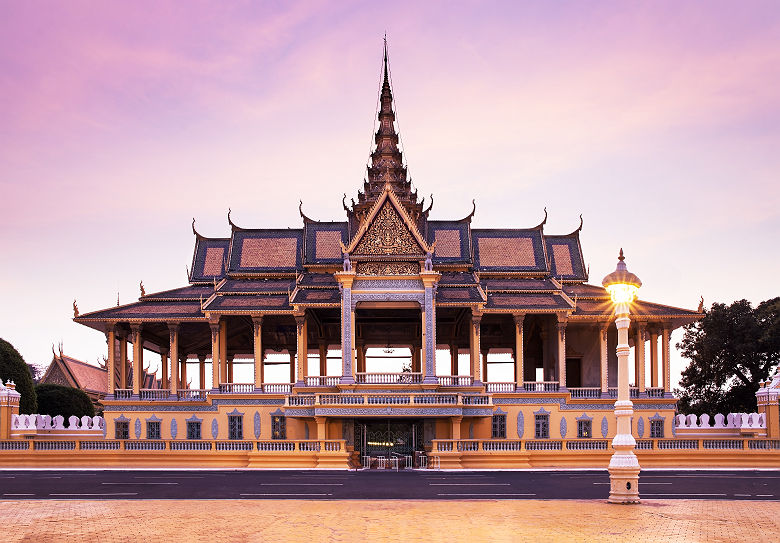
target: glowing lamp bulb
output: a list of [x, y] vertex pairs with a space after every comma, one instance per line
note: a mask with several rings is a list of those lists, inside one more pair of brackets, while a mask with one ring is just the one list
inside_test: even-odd
[[627, 304], [634, 301], [638, 292], [638, 287], [631, 284], [622, 284], [618, 283], [616, 284], [612, 284], [606, 287], [607, 290], [614, 304]]

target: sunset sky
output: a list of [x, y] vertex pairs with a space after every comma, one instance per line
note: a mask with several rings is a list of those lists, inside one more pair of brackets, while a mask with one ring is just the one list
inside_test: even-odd
[[[46, 365], [51, 359], [51, 346], [62, 341], [67, 354], [93, 363], [107, 352], [103, 335], [71, 321], [74, 297], [83, 313], [136, 299], [142, 279], [148, 293], [184, 285], [194, 243], [190, 222], [206, 236], [228, 236], [227, 209], [236, 223], [246, 227], [300, 227], [298, 200], [310, 218], [343, 221], [341, 195], [357, 196], [372, 143], [384, 32], [388, 37], [395, 102], [406, 161], [420, 195], [434, 194], [433, 220], [467, 216], [476, 198], [475, 228], [533, 227], [549, 212], [546, 233], [564, 234], [576, 229], [583, 214], [582, 246], [593, 284], [614, 269], [619, 248], [625, 249], [628, 267], [644, 281], [640, 298], [686, 308], [746, 298], [755, 304], [778, 294], [780, 267], [780, 12], [777, 2], [297, 2], [26, 2], [1, 0], [0, 7], [0, 284], [4, 290], [0, 336], [16, 346], [28, 362]], [[672, 372], [679, 373], [685, 363], [675, 355]]]

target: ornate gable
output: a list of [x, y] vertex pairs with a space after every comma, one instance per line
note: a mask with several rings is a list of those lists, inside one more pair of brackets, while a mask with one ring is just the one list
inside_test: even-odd
[[355, 248], [352, 254], [359, 255], [384, 256], [395, 255], [410, 255], [423, 256], [424, 252], [421, 246], [415, 239], [410, 230], [401, 217], [389, 201], [386, 201]]
[[383, 193], [376, 201], [371, 211], [364, 220], [349, 246], [344, 248], [345, 252], [353, 256], [385, 257], [410, 256], [416, 259], [422, 258], [432, 250], [423, 239], [398, 200], [389, 184], [387, 184]]

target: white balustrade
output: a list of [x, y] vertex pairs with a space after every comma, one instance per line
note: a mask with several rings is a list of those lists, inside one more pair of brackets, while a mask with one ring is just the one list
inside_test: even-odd
[[473, 386], [473, 376], [438, 376], [437, 378], [439, 386]]
[[220, 393], [254, 393], [255, 388], [253, 383], [221, 383], [219, 386]]
[[330, 387], [337, 386], [340, 381], [340, 377], [336, 376], [306, 376], [306, 386], [317, 386], [321, 387], [325, 386]]
[[576, 387], [574, 388], [567, 388], [572, 398], [600, 398], [601, 394], [601, 389], [597, 387]]
[[423, 375], [419, 372], [382, 373], [368, 373], [360, 372], [356, 374], [356, 382], [360, 384], [402, 384], [421, 383]]
[[292, 385], [288, 383], [264, 383], [262, 386], [263, 393], [278, 394], [290, 394], [292, 391]]
[[151, 401], [155, 401], [168, 400], [170, 393], [168, 389], [141, 389], [139, 392], [139, 398], [142, 400]]
[[559, 391], [560, 385], [558, 381], [528, 381], [523, 383], [523, 390], [526, 392], [552, 392]]
[[177, 390], [177, 396], [178, 400], [183, 401], [205, 401], [208, 393], [210, 392], [210, 389], [185, 389], [183, 390]]
[[489, 382], [485, 383], [487, 392], [493, 392], [497, 393], [506, 392], [515, 392], [516, 387], [515, 383], [511, 382]]
[[212, 445], [211, 441], [182, 440], [178, 441], [170, 441], [170, 450], [189, 451], [209, 451], [212, 449]]

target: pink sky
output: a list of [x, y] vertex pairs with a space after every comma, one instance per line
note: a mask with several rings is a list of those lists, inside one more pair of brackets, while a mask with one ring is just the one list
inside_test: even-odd
[[549, 210], [547, 233], [570, 233], [584, 214], [583, 250], [594, 284], [614, 268], [618, 248], [625, 248], [629, 268], [643, 278], [643, 299], [690, 308], [703, 296], [706, 304], [746, 298], [754, 303], [778, 295], [780, 214], [780, 99], [780, 13], [775, 2], [529, 3], [335, 2], [57, 2], [39, 3], [0, 1], [0, 283], [5, 287], [0, 336], [16, 345], [28, 362], [48, 364], [52, 343], [63, 341], [66, 353], [91, 362], [106, 354], [103, 336], [71, 321], [74, 297], [84, 312], [126, 302], [137, 299], [141, 279], [149, 292], [184, 285], [192, 253], [191, 217], [204, 235], [228, 235], [226, 212], [231, 206], [235, 223], [249, 227], [299, 227], [298, 199], [309, 217], [342, 221], [341, 194], [355, 195], [362, 180], [372, 134], [381, 58], [381, 36], [387, 31], [400, 131], [410, 172], [421, 194], [435, 194], [434, 219], [461, 218], [477, 199], [474, 227], [531, 227]]

